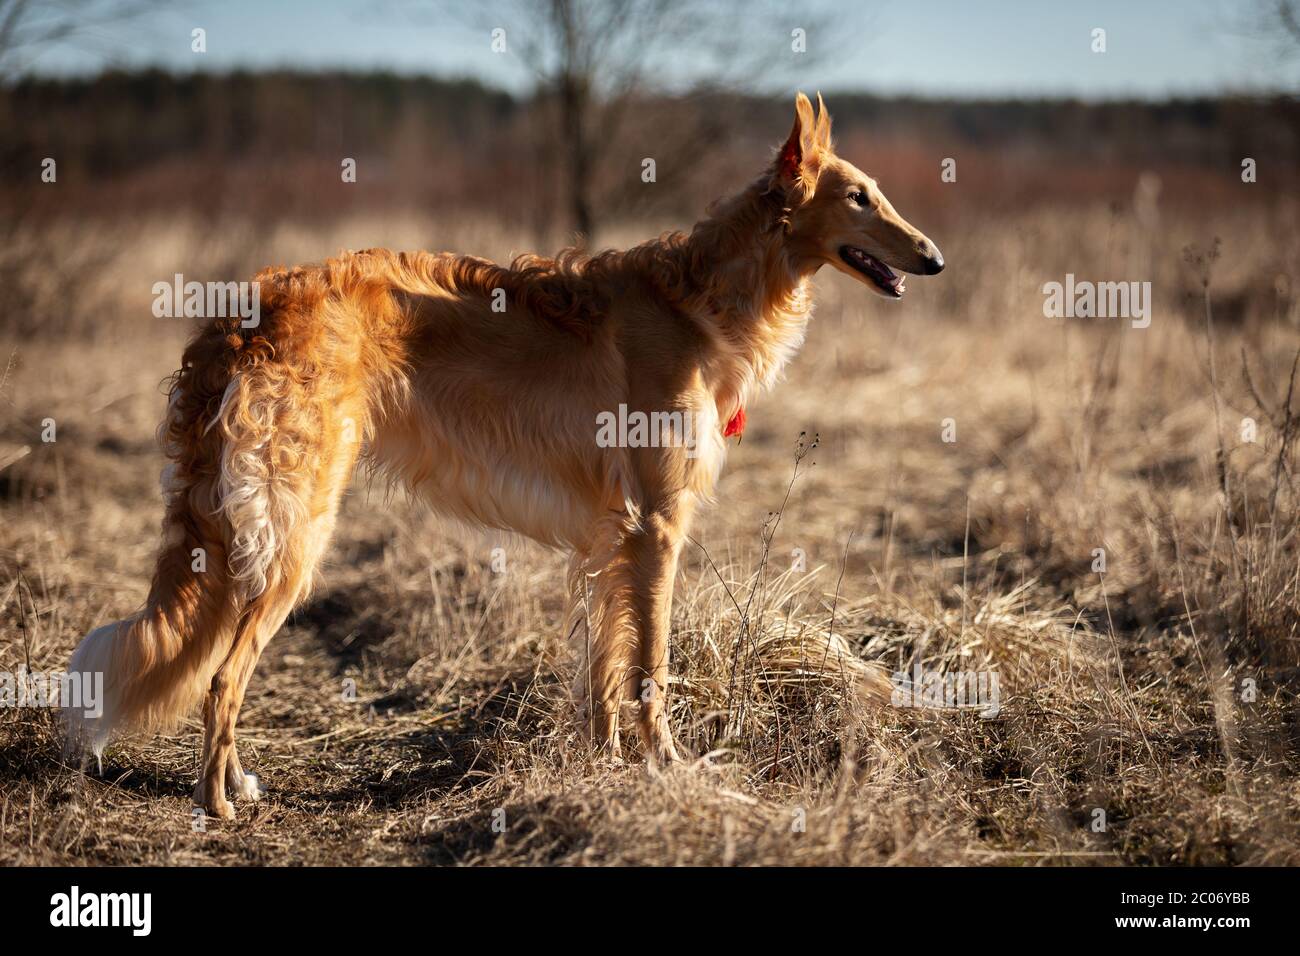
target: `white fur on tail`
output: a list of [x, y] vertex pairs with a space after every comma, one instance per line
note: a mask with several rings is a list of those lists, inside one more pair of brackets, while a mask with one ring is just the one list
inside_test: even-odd
[[69, 744], [75, 748], [90, 748], [98, 758], [114, 732], [119, 711], [119, 691], [122, 676], [114, 671], [114, 646], [120, 631], [131, 626], [136, 620], [131, 618], [100, 627], [89, 633], [77, 647], [68, 666], [68, 674], [82, 674], [83, 684], [97, 674], [103, 674], [103, 697], [98, 716], [88, 716], [85, 709], [74, 705], [65, 709], [62, 714]]
[[68, 674], [81, 674], [82, 685], [102, 674], [102, 703], [97, 716], [88, 716], [84, 709], [73, 706], [63, 709], [68, 747], [73, 750], [91, 749], [98, 756], [116, 734], [126, 731], [167, 731], [190, 713], [207, 688], [217, 665], [229, 650], [234, 624], [233, 606], [219, 598], [199, 613], [185, 613], [174, 590], [154, 588], [156, 592], [140, 611], [126, 619], [94, 629], [77, 647], [68, 666]]

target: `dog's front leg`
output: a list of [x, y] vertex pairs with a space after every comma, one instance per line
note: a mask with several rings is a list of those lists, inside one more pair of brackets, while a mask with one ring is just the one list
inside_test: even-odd
[[570, 567], [571, 605], [567, 628], [579, 662], [572, 690], [579, 731], [600, 752], [616, 757], [620, 756], [619, 717], [623, 703], [634, 699], [637, 671], [633, 657], [636, 645], [636, 624], [632, 596], [631, 570], [626, 547], [626, 521], [613, 514], [597, 524], [589, 548], [574, 554]]
[[679, 760], [668, 720], [668, 690], [670, 674], [670, 624], [673, 590], [679, 555], [685, 535], [686, 516], [681, 509], [647, 514], [640, 529], [629, 538], [628, 545], [633, 581], [633, 591], [637, 614], [638, 647], [634, 660], [638, 668], [639, 729], [647, 759], [663, 764]]

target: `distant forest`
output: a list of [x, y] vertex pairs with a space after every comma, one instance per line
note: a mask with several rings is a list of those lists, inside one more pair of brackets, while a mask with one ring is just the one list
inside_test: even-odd
[[[550, 94], [521, 98], [471, 82], [380, 74], [280, 72], [182, 75], [110, 72], [93, 79], [27, 80], [0, 90], [0, 210], [56, 214], [75, 196], [77, 215], [171, 208], [313, 217], [408, 207], [487, 212], [507, 222], [540, 227], [564, 216], [561, 133]], [[894, 99], [825, 90], [841, 151], [890, 185], [891, 195], [911, 190], [927, 205], [1031, 203], [1039, 199], [1126, 202], [1141, 172], [1158, 171], [1170, 202], [1204, 201], [1238, 185], [1243, 158], [1255, 158], [1260, 176], [1294, 190], [1300, 182], [1300, 106], [1294, 98], [1189, 99], [1161, 103]], [[599, 158], [590, 172], [594, 202], [605, 221], [635, 217], [674, 219], [698, 213], [712, 199], [751, 180], [790, 126], [790, 101], [705, 91], [678, 97], [644, 96], [622, 106], [616, 121], [596, 125]], [[46, 157], [57, 161], [58, 195], [34, 188]], [[955, 159], [959, 189], [943, 190], [939, 166], [945, 157]], [[343, 182], [343, 160], [356, 160], [356, 183]], [[646, 158], [656, 161], [653, 184], [642, 178]]]

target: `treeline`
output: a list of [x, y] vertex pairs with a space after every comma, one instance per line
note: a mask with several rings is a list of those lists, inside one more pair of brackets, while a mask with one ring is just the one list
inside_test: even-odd
[[[487, 211], [505, 220], [540, 226], [564, 215], [564, 149], [554, 104], [545, 92], [524, 99], [472, 82], [382, 74], [276, 72], [184, 75], [110, 72], [93, 79], [30, 79], [0, 90], [0, 205], [11, 212], [41, 207], [40, 175], [44, 159], [55, 158], [59, 182], [76, 194], [80, 214], [162, 206], [308, 216], [410, 206]], [[1127, 197], [1141, 170], [1167, 173], [1174, 201], [1226, 182], [1245, 157], [1254, 158], [1275, 184], [1294, 190], [1300, 171], [1300, 106], [1294, 98], [1191, 99], [1166, 102], [938, 101], [827, 93], [841, 149], [880, 177], [904, 178], [936, 202], [941, 159], [952, 156], [973, 188], [943, 195], [943, 202], [984, 203]], [[607, 216], [674, 215], [690, 211], [752, 176], [790, 123], [790, 102], [706, 91], [680, 97], [641, 96], [592, 115], [600, 148], [592, 167], [593, 197]], [[648, 188], [642, 173], [644, 158], [656, 160], [655, 188]], [[357, 182], [344, 184], [345, 159], [356, 161]]]

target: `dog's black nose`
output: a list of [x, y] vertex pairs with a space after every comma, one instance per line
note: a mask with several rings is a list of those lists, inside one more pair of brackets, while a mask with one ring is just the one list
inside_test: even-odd
[[936, 250], [933, 256], [925, 260], [925, 265], [924, 274], [931, 275], [937, 274], [943, 270], [945, 266], [945, 262], [941, 254]]

